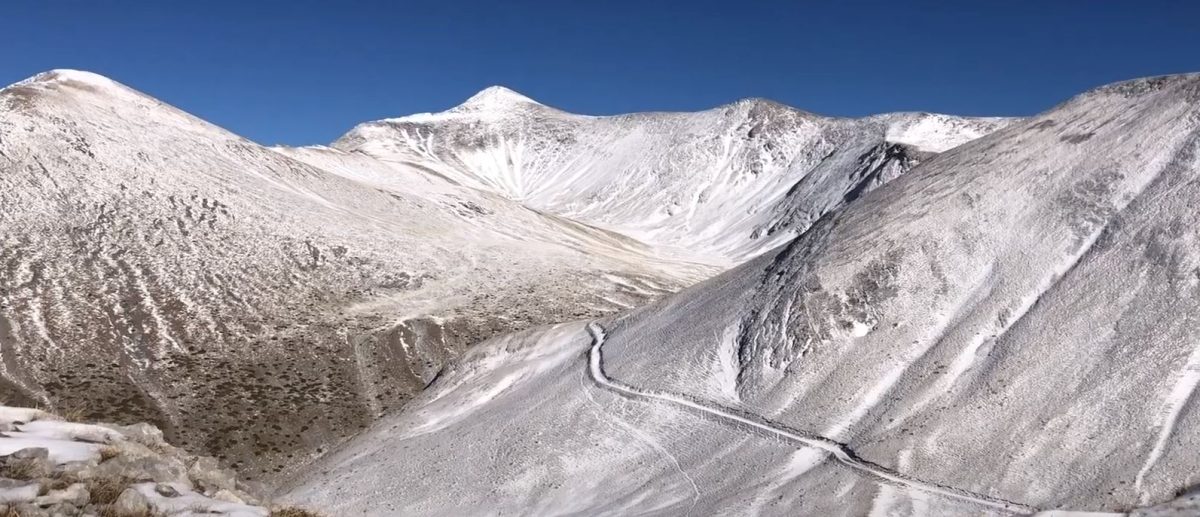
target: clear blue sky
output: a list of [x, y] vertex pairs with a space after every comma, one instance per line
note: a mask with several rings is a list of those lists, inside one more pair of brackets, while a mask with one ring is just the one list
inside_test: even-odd
[[580, 113], [601, 114], [650, 110], [697, 110], [752, 96], [769, 98], [818, 113], [853, 116], [887, 111], [921, 110], [980, 115], [1017, 115], [1038, 112], [1086, 88], [1112, 81], [1154, 74], [1200, 71], [1200, 1], [879, 1], [875, 2], [675, 1], [346, 1], [19, 1], [0, 9], [0, 83], [7, 84], [51, 68], [78, 68], [102, 73], [264, 144], [326, 143], [361, 121], [450, 107], [492, 83], [506, 85], [547, 104]]

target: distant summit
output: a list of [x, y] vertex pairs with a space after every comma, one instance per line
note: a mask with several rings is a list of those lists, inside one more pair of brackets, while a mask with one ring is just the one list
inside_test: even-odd
[[687, 251], [698, 262], [729, 266], [764, 252], [801, 234], [816, 220], [845, 201], [893, 179], [925, 159], [1001, 128], [1013, 120], [914, 114], [883, 115], [858, 119], [825, 117], [762, 98], [750, 98], [699, 112], [656, 112], [603, 116], [579, 115], [544, 106], [506, 87], [489, 86], [457, 107], [438, 113], [422, 113], [360, 124], [331, 144], [343, 152], [357, 152], [388, 162], [415, 163], [457, 183], [501, 195], [536, 210], [610, 230], [655, 246]]
[[123, 90], [129, 90], [127, 87], [105, 76], [91, 72], [69, 69], [55, 69], [40, 73], [11, 85], [5, 89], [27, 86], [69, 83], [89, 86], [93, 88], [111, 88]]
[[496, 85], [486, 88], [469, 98], [452, 111], [465, 110], [473, 110], [503, 108], [516, 105], [529, 104], [541, 106], [541, 104], [526, 96], [503, 86]]

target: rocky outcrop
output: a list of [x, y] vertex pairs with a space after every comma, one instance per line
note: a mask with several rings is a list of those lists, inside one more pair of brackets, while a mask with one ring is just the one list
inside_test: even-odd
[[282, 515], [316, 515], [297, 509], [273, 510], [250, 493], [250, 489], [238, 481], [233, 471], [224, 467], [214, 458], [192, 455], [167, 443], [160, 430], [148, 424], [125, 426], [68, 422], [55, 415], [37, 409], [0, 407], [0, 498], [0, 514], [23, 516], [88, 516], [125, 517], [203, 515], [222, 515], [232, 517], [266, 517]]

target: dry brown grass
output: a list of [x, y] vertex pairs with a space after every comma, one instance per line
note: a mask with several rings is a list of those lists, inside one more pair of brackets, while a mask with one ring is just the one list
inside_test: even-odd
[[60, 415], [63, 419], [69, 422], [84, 423], [87, 415], [85, 410], [81, 408], [73, 408], [62, 411]]
[[274, 507], [270, 513], [270, 517], [324, 517], [320, 514], [306, 509], [295, 507]]
[[55, 486], [61, 485], [65, 487], [80, 481], [76, 474], [71, 472], [59, 470], [52, 472], [49, 476]]
[[34, 461], [26, 460], [9, 460], [10, 462], [0, 469], [0, 476], [12, 479], [21, 480], [28, 480], [36, 478], [38, 473], [37, 465]]
[[90, 481], [88, 488], [91, 495], [91, 502], [97, 504], [104, 505], [108, 505], [116, 501], [120, 494], [133, 483], [130, 479], [122, 477], [112, 478], [95, 479]]
[[118, 447], [109, 445], [102, 447], [99, 451], [100, 458], [100, 462], [102, 463], [118, 456], [121, 452]]
[[48, 479], [43, 481], [41, 487], [42, 493], [39, 495], [44, 495], [50, 491], [55, 490], [62, 490], [67, 488], [76, 481], [73, 476], [63, 476], [56, 472]]
[[154, 511], [156, 510], [149, 509], [136, 513], [124, 512], [120, 513], [111, 505], [105, 505], [100, 508], [100, 517], [166, 517], [165, 513]]

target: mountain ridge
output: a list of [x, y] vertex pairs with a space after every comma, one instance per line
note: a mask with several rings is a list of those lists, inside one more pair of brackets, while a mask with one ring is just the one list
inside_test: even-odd
[[[466, 189], [421, 170], [381, 165], [367, 157], [344, 164], [268, 149], [136, 91], [85, 74], [52, 72], [0, 92], [0, 313], [0, 395], [10, 400], [116, 420], [153, 422], [178, 443], [220, 458], [257, 480], [271, 478], [405, 401], [468, 345], [493, 334], [629, 307], [711, 274], [711, 267], [661, 259], [641, 243], [530, 210], [502, 198]], [[276, 432], [285, 423], [293, 432]]]
[[456, 110], [362, 123], [330, 145], [337, 149], [369, 155], [385, 162], [419, 164], [466, 186], [496, 193], [531, 207], [612, 230], [661, 247], [691, 250], [724, 267], [745, 260], [797, 235], [828, 209], [843, 202], [840, 196], [874, 187], [858, 183], [872, 174], [868, 169], [890, 169], [889, 173], [872, 175], [882, 182], [899, 175], [912, 164], [1003, 127], [1016, 119], [955, 117], [920, 113], [885, 114], [857, 119], [819, 116], [771, 101], [743, 100], [701, 112], [647, 113], [594, 117], [523, 105], [478, 115]]
[[491, 90], [473, 104], [486, 109], [382, 125], [384, 138], [344, 139], [329, 147], [267, 148], [103, 76], [77, 71], [52, 71], [0, 90], [0, 271], [0, 396], [21, 402], [115, 420], [153, 422], [178, 444], [219, 458], [253, 480], [275, 484], [433, 384], [479, 341], [566, 321], [606, 316], [640, 306], [785, 244], [833, 212], [940, 155], [920, 147], [922, 137], [957, 144], [1008, 124], [902, 114], [872, 119], [827, 119], [765, 101], [740, 102], [704, 112], [593, 117], [565, 114], [505, 90]]
[[[775, 515], [1007, 515], [1012, 513], [875, 480], [846, 469], [820, 450], [783, 442], [729, 423], [731, 414], [843, 443], [862, 460], [923, 482], [1047, 511], [1120, 512], [1173, 499], [1200, 483], [1193, 444], [1200, 440], [1200, 414], [1197, 410], [1200, 265], [1197, 203], [1200, 189], [1200, 74], [1131, 81], [1092, 90], [1035, 116], [945, 152], [824, 215], [796, 239], [683, 291], [617, 316], [591, 321], [603, 325], [603, 379], [588, 379], [600, 338], [581, 321], [504, 336], [475, 347], [406, 410], [385, 419], [312, 467], [285, 488], [286, 499], [347, 511], [378, 513], [490, 512], [680, 514], [702, 507], [706, 512]], [[362, 495], [419, 481], [425, 489], [359, 505]], [[607, 380], [651, 397], [635, 401], [604, 388]], [[473, 397], [485, 385], [502, 389]], [[690, 412], [688, 401], [711, 409]], [[386, 483], [371, 477], [387, 471]]]

